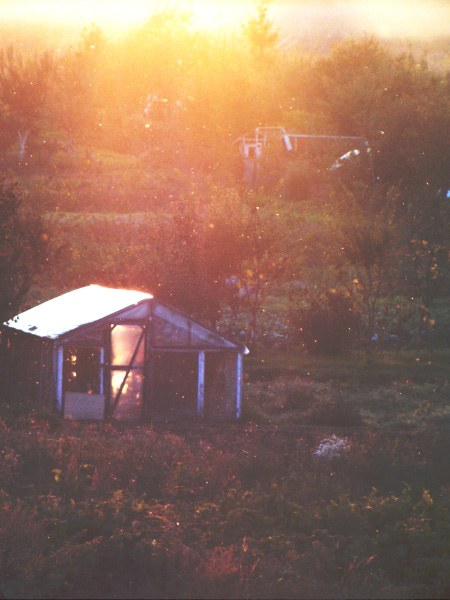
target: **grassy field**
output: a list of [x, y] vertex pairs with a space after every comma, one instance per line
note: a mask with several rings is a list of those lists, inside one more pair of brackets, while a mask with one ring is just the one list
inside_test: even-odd
[[247, 395], [246, 409], [248, 416], [260, 423], [272, 423], [276, 425], [290, 423], [341, 426], [364, 423], [377, 428], [389, 428], [405, 430], [422, 429], [430, 427], [448, 428], [450, 424], [450, 391], [448, 379], [450, 356], [448, 351], [441, 350], [431, 353], [423, 351], [409, 352], [385, 352], [369, 365], [362, 354], [339, 357], [316, 357], [305, 354], [275, 355], [268, 353], [247, 357], [245, 390]]
[[373, 362], [368, 364], [364, 353], [345, 354], [339, 357], [330, 357], [316, 356], [298, 352], [287, 353], [274, 353], [271, 349], [254, 354], [250, 353], [246, 358], [246, 371], [249, 379], [270, 379], [280, 374], [289, 375], [297, 375], [321, 381], [328, 381], [332, 380], [350, 383], [373, 384], [377, 385], [399, 381], [410, 381], [416, 383], [425, 383], [431, 381], [448, 380], [450, 365], [450, 352], [446, 350], [435, 350], [431, 352], [423, 350], [380, 353]]

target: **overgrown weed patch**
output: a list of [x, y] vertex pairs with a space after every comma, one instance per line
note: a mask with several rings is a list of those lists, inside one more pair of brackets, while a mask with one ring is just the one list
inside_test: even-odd
[[[212, 424], [198, 423], [132, 427], [62, 422], [56, 428], [32, 415], [14, 428], [2, 422], [0, 440], [5, 452], [0, 455], [0, 539], [4, 560], [1, 567], [1, 590], [4, 597], [212, 597], [287, 598], [298, 597], [367, 597], [368, 593], [380, 597], [445, 597], [449, 588], [450, 482], [448, 476], [449, 441], [445, 431], [433, 429], [404, 433], [364, 426], [348, 428], [302, 426], [298, 424]], [[294, 395], [289, 382], [283, 381], [274, 390], [286, 389], [294, 410], [315, 400], [311, 388], [301, 385]], [[345, 440], [345, 447], [335, 443], [337, 451], [327, 455], [317, 452], [324, 440]], [[322, 384], [316, 390], [319, 397], [327, 391]], [[427, 391], [416, 389], [419, 400]]]

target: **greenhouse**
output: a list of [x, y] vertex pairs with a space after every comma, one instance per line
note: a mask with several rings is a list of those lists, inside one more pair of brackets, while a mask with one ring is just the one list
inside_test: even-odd
[[146, 420], [152, 421], [200, 418], [235, 419], [241, 416], [242, 357], [247, 351], [245, 347], [239, 346], [147, 293], [90, 285], [70, 292], [43, 303], [18, 315], [3, 325], [1, 332], [1, 357], [5, 397], [31, 399], [58, 411], [68, 419], [113, 419], [129, 421]]

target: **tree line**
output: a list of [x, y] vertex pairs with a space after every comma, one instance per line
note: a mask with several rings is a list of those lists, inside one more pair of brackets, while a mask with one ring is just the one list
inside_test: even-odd
[[[132, 265], [125, 269], [103, 265], [97, 277], [107, 283], [157, 287], [165, 298], [213, 323], [220, 321], [224, 305], [236, 318], [243, 310], [248, 316], [249, 337], [256, 338], [263, 297], [282, 289], [289, 302], [291, 336], [311, 348], [340, 348], [349, 339], [369, 350], [398, 327], [410, 309], [417, 312], [417, 340], [434, 327], [433, 305], [448, 293], [449, 253], [448, 227], [450, 178], [450, 79], [447, 73], [435, 72], [411, 54], [395, 55], [374, 38], [347, 40], [335, 45], [329, 53], [312, 55], [296, 48], [285, 51], [277, 47], [277, 32], [268, 17], [268, 5], [262, 1], [239, 34], [216, 36], [192, 29], [188, 14], [177, 10], [161, 10], [119, 40], [109, 40], [97, 26], [86, 28], [75, 47], [38, 53], [20, 51], [13, 46], [0, 53], [0, 145], [5, 173], [37, 165], [36, 158], [45, 147], [44, 173], [52, 155], [88, 147], [138, 158], [154, 184], [156, 174], [178, 174], [181, 192], [169, 201], [171, 184], [164, 181], [165, 219], [145, 224], [145, 235], [128, 245], [121, 259]], [[366, 161], [350, 160], [337, 169], [329, 169], [337, 157], [331, 147], [306, 147], [291, 158], [269, 151], [261, 163], [261, 188], [252, 191], [244, 186], [233, 140], [261, 125], [280, 125], [301, 134], [365, 137], [371, 147]], [[10, 231], [16, 215], [25, 218], [17, 200], [20, 193], [4, 181], [1, 198], [15, 210], [2, 212], [2, 231]], [[14, 283], [13, 253], [2, 249], [4, 279]], [[23, 284], [15, 295], [7, 292], [5, 319], [30, 287]], [[41, 223], [37, 240], [43, 260], [52, 252]], [[133, 180], [136, 199], [146, 198], [150, 178], [144, 175], [140, 186]], [[86, 265], [74, 261], [74, 244], [68, 254], [82, 280]], [[105, 189], [106, 170], [88, 175]], [[103, 251], [116, 234], [104, 226]], [[53, 179], [39, 193], [51, 198]], [[12, 238], [4, 233], [2, 243], [6, 249]], [[52, 170], [52, 177], [65, 178], [67, 174]], [[30, 274], [38, 268], [29, 260]], [[294, 284], [302, 285], [301, 299]], [[337, 342], [329, 341], [333, 330]]]

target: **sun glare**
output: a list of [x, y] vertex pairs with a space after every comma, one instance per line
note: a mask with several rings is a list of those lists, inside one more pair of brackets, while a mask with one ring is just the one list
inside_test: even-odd
[[93, 23], [101, 27], [119, 29], [125, 29], [140, 22], [144, 21], [155, 11], [167, 8], [177, 8], [192, 13], [192, 26], [202, 29], [216, 30], [237, 27], [240, 23], [248, 15], [252, 5], [250, 1], [230, 0], [193, 0], [166, 2], [155, 0], [97, 0], [0, 0], [0, 7], [3, 19], [24, 22], [45, 22], [53, 24], [67, 24], [72, 23], [76, 26]]
[[193, 0], [190, 4], [193, 17], [193, 25], [201, 29], [217, 30], [235, 28], [245, 21], [251, 9], [251, 4], [247, 2], [238, 0], [212, 1], [214, 0]]
[[100, 26], [116, 26], [127, 27], [145, 18], [149, 12], [149, 2], [136, 1], [128, 2], [121, 0], [96, 0], [95, 2], [88, 0], [9, 0], [0, 3], [3, 18], [17, 21], [40, 22], [44, 21], [55, 24], [64, 24], [73, 23], [74, 25], [87, 24], [94, 22]]
[[[156, 11], [175, 8], [191, 13], [193, 27], [214, 32], [237, 29], [255, 10], [255, 0], [0, 0], [0, 14], [3, 22], [38, 23], [60, 26], [73, 25], [73, 29], [93, 23], [106, 31], [120, 32], [145, 21]], [[420, 0], [399, 0], [394, 3], [390, 0], [343, 0], [339, 2], [301, 2], [297, 0], [273, 0], [269, 5], [269, 15], [283, 31], [296, 36], [318, 27], [326, 29], [333, 25], [336, 29], [344, 24], [351, 25], [360, 30], [384, 37], [402, 37], [419, 38], [445, 34], [450, 13], [449, 4]]]
[[420, 0], [399, 0], [394, 3], [390, 0], [377, 0], [376, 3], [353, 2], [352, 6], [355, 14], [359, 16], [360, 22], [365, 24], [367, 30], [372, 31], [377, 35], [384, 38], [397, 37], [416, 39], [445, 35], [447, 31], [447, 25], [450, 14], [450, 7], [444, 4], [436, 5], [431, 5]]

